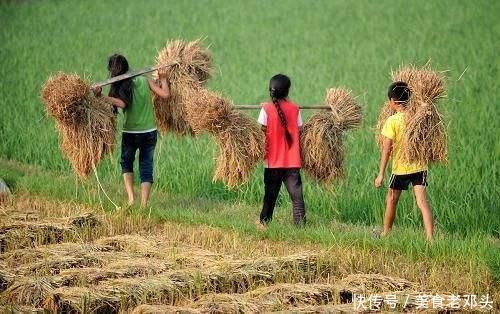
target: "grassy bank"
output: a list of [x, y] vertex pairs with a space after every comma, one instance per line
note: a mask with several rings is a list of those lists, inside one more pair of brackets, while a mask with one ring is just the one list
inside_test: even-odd
[[[500, 260], [498, 240], [483, 234], [477, 234], [466, 237], [439, 230], [435, 239], [432, 243], [425, 242], [421, 230], [410, 228], [400, 227], [389, 237], [382, 239], [372, 238], [372, 226], [347, 224], [334, 220], [326, 219], [320, 214], [313, 212], [309, 214], [309, 224], [303, 228], [297, 228], [292, 225], [288, 206], [281, 206], [277, 211], [277, 217], [266, 232], [259, 232], [253, 224], [260, 210], [254, 206], [242, 203], [211, 200], [203, 197], [193, 198], [155, 190], [150, 211], [133, 208], [128, 211], [130, 215], [150, 216], [153, 221], [166, 221], [184, 224], [194, 229], [207, 225], [245, 237], [263, 240], [282, 241], [292, 246], [314, 246], [318, 249], [326, 249], [341, 255], [348, 251], [354, 251], [349, 264], [351, 268], [346, 272], [379, 272], [413, 278], [424, 278], [430, 286], [453, 289], [468, 289], [475, 292], [497, 291], [500, 277]], [[14, 162], [0, 161], [1, 170], [0, 174], [13, 188], [16, 194], [39, 195], [49, 199], [89, 204], [100, 207], [109, 212], [113, 212], [115, 208], [105, 197], [94, 180], [84, 183], [76, 184], [72, 177], [42, 170], [36, 167], [27, 167]], [[105, 186], [106, 192], [116, 201], [124, 197], [120, 184]], [[206, 239], [206, 241], [217, 243], [217, 239]]]
[[[374, 141], [373, 126], [388, 84], [390, 70], [409, 62], [422, 64], [431, 59], [435, 69], [447, 70], [449, 97], [443, 103], [449, 125], [450, 144], [449, 165], [431, 168], [429, 195], [438, 227], [447, 232], [472, 236], [481, 233], [499, 237], [498, 205], [500, 201], [498, 119], [500, 107], [495, 105], [497, 91], [493, 83], [499, 80], [499, 61], [495, 53], [500, 30], [496, 14], [500, 9], [498, 1], [465, 1], [413, 2], [289, 1], [285, 6], [282, 2], [193, 0], [177, 2], [151, 1], [146, 4], [132, 1], [35, 1], [0, 3], [2, 55], [0, 66], [2, 85], [0, 92], [0, 156], [39, 166], [43, 169], [69, 175], [69, 166], [58, 149], [58, 139], [52, 123], [45, 115], [38, 96], [41, 84], [55, 71], [74, 72], [96, 80], [106, 77], [106, 58], [115, 51], [123, 52], [135, 68], [153, 63], [156, 52], [167, 40], [177, 38], [192, 39], [206, 36], [214, 55], [216, 70], [210, 88], [221, 91], [237, 103], [257, 103], [266, 100], [266, 82], [275, 72], [284, 72], [291, 76], [293, 84], [291, 97], [300, 104], [321, 103], [327, 87], [348, 86], [364, 105], [365, 118], [364, 127], [348, 136], [347, 178], [325, 190], [309, 180], [305, 180], [305, 197], [311, 219], [366, 225], [380, 224], [382, 220], [384, 191], [371, 188], [377, 168], [378, 151]], [[196, 140], [168, 135], [162, 139], [157, 150], [156, 188], [166, 194], [182, 194], [186, 201], [203, 199], [215, 204], [225, 201], [229, 204], [243, 202], [253, 209], [259, 206], [263, 186], [261, 168], [257, 170], [249, 183], [236, 191], [229, 191], [222, 185], [211, 181], [215, 145], [208, 136]], [[403, 196], [396, 223], [399, 228], [421, 229], [421, 219], [411, 195]], [[101, 180], [110, 186], [120, 183], [116, 154], [113, 159], [103, 163], [99, 170]]]

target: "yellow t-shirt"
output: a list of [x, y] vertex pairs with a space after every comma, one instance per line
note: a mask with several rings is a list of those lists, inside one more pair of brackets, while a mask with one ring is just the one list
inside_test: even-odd
[[392, 173], [396, 175], [401, 175], [414, 173], [422, 171], [427, 170], [427, 164], [410, 163], [404, 162], [401, 157], [402, 155], [401, 148], [403, 139], [404, 129], [404, 113], [398, 112], [388, 118], [383, 127], [381, 134], [386, 137], [392, 140], [393, 142], [391, 158], [392, 158]]

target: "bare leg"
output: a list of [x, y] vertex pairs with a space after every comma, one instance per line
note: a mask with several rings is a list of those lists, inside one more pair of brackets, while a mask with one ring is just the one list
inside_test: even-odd
[[148, 204], [150, 193], [152, 185], [150, 182], [145, 182], [141, 183], [141, 208], [146, 208]]
[[402, 191], [400, 190], [389, 189], [386, 198], [386, 209], [384, 219], [384, 230], [383, 235], [387, 235], [391, 231], [395, 217], [397, 204], [399, 200]]
[[134, 180], [133, 177], [133, 173], [124, 173], [123, 176], [125, 188], [126, 191], [128, 196], [128, 205], [131, 206], [133, 205], [135, 199], [134, 195], [133, 184]]
[[427, 201], [426, 196], [426, 187], [423, 185], [414, 185], [414, 192], [417, 204], [422, 214], [423, 221], [427, 240], [432, 240], [433, 230], [433, 218], [431, 209]]

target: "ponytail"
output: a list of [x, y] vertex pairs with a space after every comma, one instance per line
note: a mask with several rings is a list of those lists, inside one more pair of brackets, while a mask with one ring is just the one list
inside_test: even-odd
[[285, 75], [281, 74], [277, 74], [271, 78], [269, 85], [269, 92], [273, 102], [278, 114], [282, 127], [284, 128], [286, 141], [289, 148], [292, 144], [293, 140], [292, 136], [287, 127], [287, 122], [286, 117], [280, 105], [280, 100], [285, 99], [288, 95], [289, 90], [291, 85], [290, 79]]
[[292, 145], [293, 141], [291, 134], [288, 129], [287, 127], [287, 123], [286, 118], [282, 109], [279, 102], [279, 99], [272, 97], [272, 102], [273, 102], [279, 116], [282, 127], [284, 128], [286, 141], [289, 147]]

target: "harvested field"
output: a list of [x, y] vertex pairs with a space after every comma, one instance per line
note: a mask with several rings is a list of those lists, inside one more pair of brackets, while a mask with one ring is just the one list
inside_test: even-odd
[[[378, 273], [360, 273], [349, 267], [348, 256], [355, 258], [355, 252], [325, 250], [319, 247], [294, 245], [258, 240], [254, 243], [222, 231], [206, 227], [189, 228], [174, 224], [154, 222], [121, 212], [108, 214], [73, 204], [58, 204], [21, 196], [2, 212], [2, 228], [4, 236], [14, 229], [21, 240], [24, 235], [29, 241], [8, 242], [0, 256], [0, 296], [2, 309], [8, 312], [35, 312], [45, 310], [56, 312], [87, 313], [117, 313], [122, 312], [145, 313], [242, 313], [289, 311], [304, 313], [351, 311], [356, 294], [376, 293], [382, 295], [396, 294], [399, 298], [436, 288], [425, 284], [425, 275], [406, 279], [396, 276]], [[43, 241], [33, 240], [34, 226], [38, 226], [37, 232], [51, 234], [57, 230], [57, 237], [44, 237]], [[208, 236], [219, 240], [208, 242]]]

